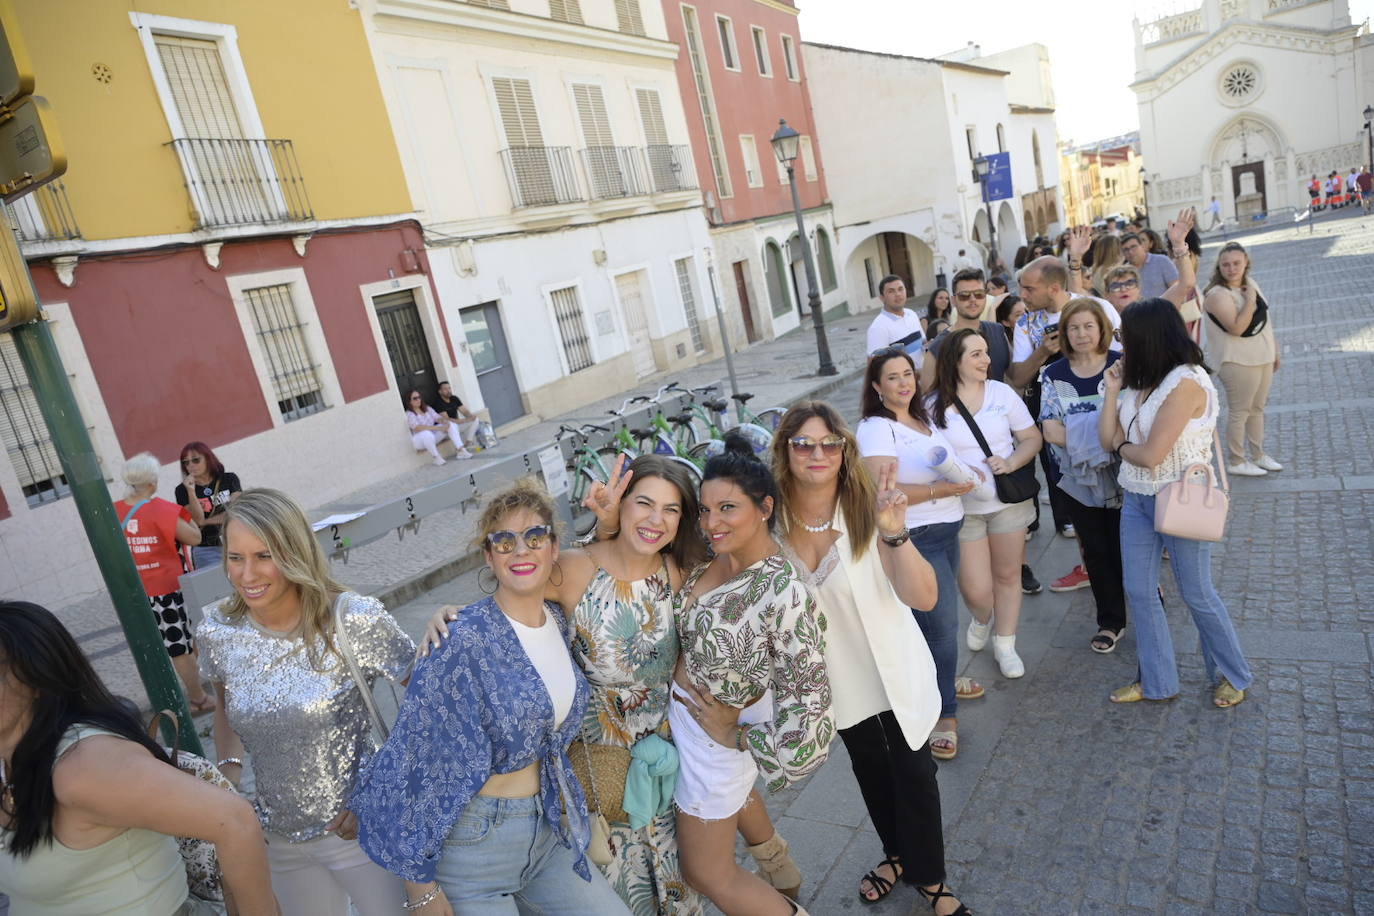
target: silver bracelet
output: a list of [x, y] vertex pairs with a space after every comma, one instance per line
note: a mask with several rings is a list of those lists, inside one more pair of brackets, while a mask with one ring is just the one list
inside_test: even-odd
[[227, 757], [216, 762], [216, 768], [222, 768], [227, 765], [232, 764], [236, 764], [242, 767], [244, 765], [242, 759], [238, 757]]
[[412, 902], [408, 898], [402, 901], [402, 907], [407, 911], [412, 911], [419, 910], [435, 900], [443, 890], [437, 883], [433, 889], [417, 900]]

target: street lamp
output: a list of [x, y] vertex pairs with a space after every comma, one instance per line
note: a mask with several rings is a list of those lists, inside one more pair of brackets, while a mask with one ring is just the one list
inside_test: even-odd
[[991, 273], [992, 267], [996, 262], [997, 252], [996, 246], [994, 221], [990, 210], [987, 185], [991, 168], [991, 159], [980, 154], [973, 162], [973, 173], [974, 179], [980, 186], [983, 206], [988, 218], [989, 230], [989, 243], [990, 255], [986, 266]]
[[1147, 173], [1146, 168], [1142, 166], [1139, 171], [1142, 201], [1144, 205], [1143, 209], [1142, 222], [1145, 228], [1149, 228], [1149, 202], [1148, 198], [1150, 182], [1146, 178]]
[[838, 371], [832, 360], [824, 327], [823, 310], [818, 286], [816, 269], [804, 225], [800, 201], [795, 179], [794, 162], [799, 152], [801, 136], [796, 130], [787, 125], [786, 119], [780, 119], [778, 128], [770, 141], [778, 160], [787, 170], [798, 234], [798, 243], [803, 249], [804, 264], [808, 286], [809, 301], [817, 343], [819, 361], [818, 376], [835, 376]]
[[1374, 106], [1367, 105], [1363, 112], [1365, 120], [1365, 128], [1368, 136], [1369, 150], [1369, 163], [1370, 171], [1374, 173], [1374, 125]]

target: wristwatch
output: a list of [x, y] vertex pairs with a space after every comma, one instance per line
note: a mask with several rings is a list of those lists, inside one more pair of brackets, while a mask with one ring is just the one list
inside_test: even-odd
[[901, 533], [894, 535], [890, 535], [880, 534], [882, 542], [888, 546], [893, 547], [898, 547], [905, 543], [909, 540], [909, 532], [904, 529]]

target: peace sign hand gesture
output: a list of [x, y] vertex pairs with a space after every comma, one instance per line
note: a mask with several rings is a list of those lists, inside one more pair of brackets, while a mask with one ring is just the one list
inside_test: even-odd
[[622, 453], [618, 458], [607, 483], [597, 481], [592, 484], [582, 505], [596, 514], [598, 527], [603, 531], [608, 533], [618, 530], [620, 504], [633, 475], [633, 471], [625, 470], [626, 456]]
[[907, 496], [896, 485], [896, 460], [883, 464], [878, 474], [876, 507], [877, 511], [877, 524], [880, 534], [888, 536], [898, 535], [906, 530], [906, 522]]

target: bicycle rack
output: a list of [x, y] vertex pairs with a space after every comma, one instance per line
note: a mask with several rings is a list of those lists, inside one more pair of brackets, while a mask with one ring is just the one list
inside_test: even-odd
[[[471, 472], [444, 480], [355, 512], [338, 512], [312, 524], [321, 547], [329, 557], [347, 563], [350, 551], [378, 540], [393, 531], [402, 543], [408, 533], [418, 537], [424, 518], [456, 508], [463, 512], [479, 506], [484, 493], [494, 492], [523, 477], [539, 476], [547, 487], [542, 468], [546, 462], [566, 469], [572, 457], [573, 443], [570, 438], [547, 442], [488, 464], [483, 463]], [[565, 418], [566, 425], [593, 423], [605, 426], [610, 432], [588, 432], [586, 445], [595, 450], [609, 443], [619, 425], [647, 426], [653, 411], [681, 412], [691, 394], [674, 392], [660, 403], [638, 405], [621, 417], [604, 415]], [[179, 580], [187, 609], [198, 621], [202, 608], [230, 594], [232, 589], [219, 566], [182, 575]], [[572, 531], [573, 509], [565, 493], [555, 494], [555, 505], [566, 529]]]

